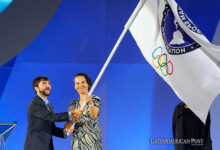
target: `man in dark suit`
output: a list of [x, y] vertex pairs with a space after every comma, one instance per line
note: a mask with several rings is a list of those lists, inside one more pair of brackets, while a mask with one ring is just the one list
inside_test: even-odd
[[37, 95], [32, 99], [28, 106], [27, 116], [28, 120], [28, 126], [27, 130], [25, 143], [24, 148], [24, 150], [53, 150], [53, 144], [52, 135], [63, 138], [66, 138], [66, 131], [71, 131], [67, 128], [65, 129], [56, 127], [54, 122], [61, 122], [68, 121], [72, 120], [72, 122], [77, 121], [79, 117], [72, 117], [74, 116], [78, 116], [82, 114], [83, 112], [78, 110], [76, 111], [74, 110], [70, 112], [56, 113], [54, 113], [53, 108], [47, 99], [47, 96], [49, 96], [51, 92], [51, 86], [48, 77], [43, 76], [39, 76], [33, 80], [32, 87], [33, 85], [34, 90]]
[[212, 142], [210, 134], [210, 126], [211, 122], [210, 117], [210, 111], [207, 117], [206, 124], [203, 124], [203, 123], [190, 109], [185, 103], [181, 102], [175, 108], [173, 115], [172, 126], [174, 139], [178, 139], [183, 141], [176, 143], [175, 142], [174, 149], [177, 150], [212, 150]]

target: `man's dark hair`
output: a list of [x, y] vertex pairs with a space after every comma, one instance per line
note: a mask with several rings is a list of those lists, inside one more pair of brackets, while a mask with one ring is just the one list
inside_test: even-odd
[[32, 86], [36, 94], [35, 87], [37, 87], [40, 82], [43, 81], [49, 81], [49, 78], [45, 76], [38, 76], [33, 80], [32, 85]]
[[89, 90], [92, 84], [92, 81], [90, 77], [85, 73], [77, 73], [74, 78], [74, 85], [75, 83], [75, 79], [76, 77], [81, 76], [85, 77], [86, 81], [89, 86], [88, 90]]

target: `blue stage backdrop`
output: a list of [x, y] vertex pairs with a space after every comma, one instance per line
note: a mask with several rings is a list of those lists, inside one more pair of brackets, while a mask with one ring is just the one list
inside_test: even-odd
[[[52, 85], [52, 94], [48, 98], [54, 107], [56, 113], [66, 111], [70, 102], [78, 97], [73, 85], [73, 78], [76, 73], [81, 72], [85, 72], [89, 74], [94, 81], [103, 65], [121, 32], [125, 23], [138, 3], [138, 0], [98, 0], [94, 1], [88, 0], [78, 1], [68, 0], [64, 0], [55, 15], [49, 23], [36, 39], [15, 58], [11, 62], [0, 68], [0, 75], [1, 79], [0, 92], [1, 96], [0, 105], [0, 121], [17, 121], [18, 124], [5, 146], [5, 150], [22, 150], [23, 148], [27, 126], [27, 107], [29, 102], [35, 95], [31, 85], [33, 78], [39, 75], [44, 75], [50, 78]], [[158, 76], [149, 64], [145, 60], [130, 33], [127, 33], [114, 57], [95, 90], [93, 94], [101, 97], [101, 114], [99, 121], [101, 127], [103, 150], [169, 150], [173, 149], [173, 145], [156, 145], [150, 143], [151, 138], [172, 138], [172, 115], [175, 107], [180, 101], [169, 86]], [[220, 0], [199, 1], [185, 0], [186, 1], [176, 0], [188, 15], [207, 37], [211, 42], [214, 36], [220, 16]], [[212, 120], [216, 122], [212, 125], [212, 137], [214, 150], [219, 148], [218, 142], [220, 138], [217, 134], [219, 129], [219, 106], [219, 100], [213, 108], [213, 113]], [[62, 139], [54, 137], [54, 144], [55, 150], [70, 150], [71, 136], [66, 139]], [[57, 126], [63, 127], [63, 123], [57, 123]], [[217, 37], [214, 41], [220, 41]]]

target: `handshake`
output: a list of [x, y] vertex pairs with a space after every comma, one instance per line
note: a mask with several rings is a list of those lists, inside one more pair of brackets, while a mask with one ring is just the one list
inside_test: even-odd
[[79, 115], [80, 117], [83, 113], [83, 109], [78, 108], [78, 109], [73, 110], [69, 111], [71, 112], [72, 120], [68, 122], [67, 122], [64, 124], [64, 128], [68, 136], [70, 134], [74, 131], [74, 128], [71, 126], [74, 124], [78, 122], [79, 120]]

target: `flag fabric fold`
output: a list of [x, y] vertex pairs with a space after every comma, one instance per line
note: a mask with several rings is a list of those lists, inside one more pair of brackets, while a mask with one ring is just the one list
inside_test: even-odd
[[[189, 35], [195, 40], [202, 46], [201, 50], [208, 55], [220, 68], [220, 46], [215, 45], [209, 42], [208, 40], [195, 25], [191, 26], [190, 21], [192, 20], [188, 20], [188, 18], [184, 12], [177, 4], [174, 0], [168, 0], [168, 2], [171, 8], [174, 13], [175, 17], [178, 21], [180, 25], [188, 35]], [[198, 31], [196, 32], [190, 32], [192, 31]]]
[[136, 42], [145, 58], [155, 70], [168, 84], [182, 101], [186, 103], [193, 112], [205, 123], [209, 109], [213, 101], [220, 91], [220, 72], [218, 60], [220, 60], [220, 47], [210, 43], [197, 27], [187, 16], [174, 0], [148, 0], [139, 12], [136, 18], [129, 29]]

